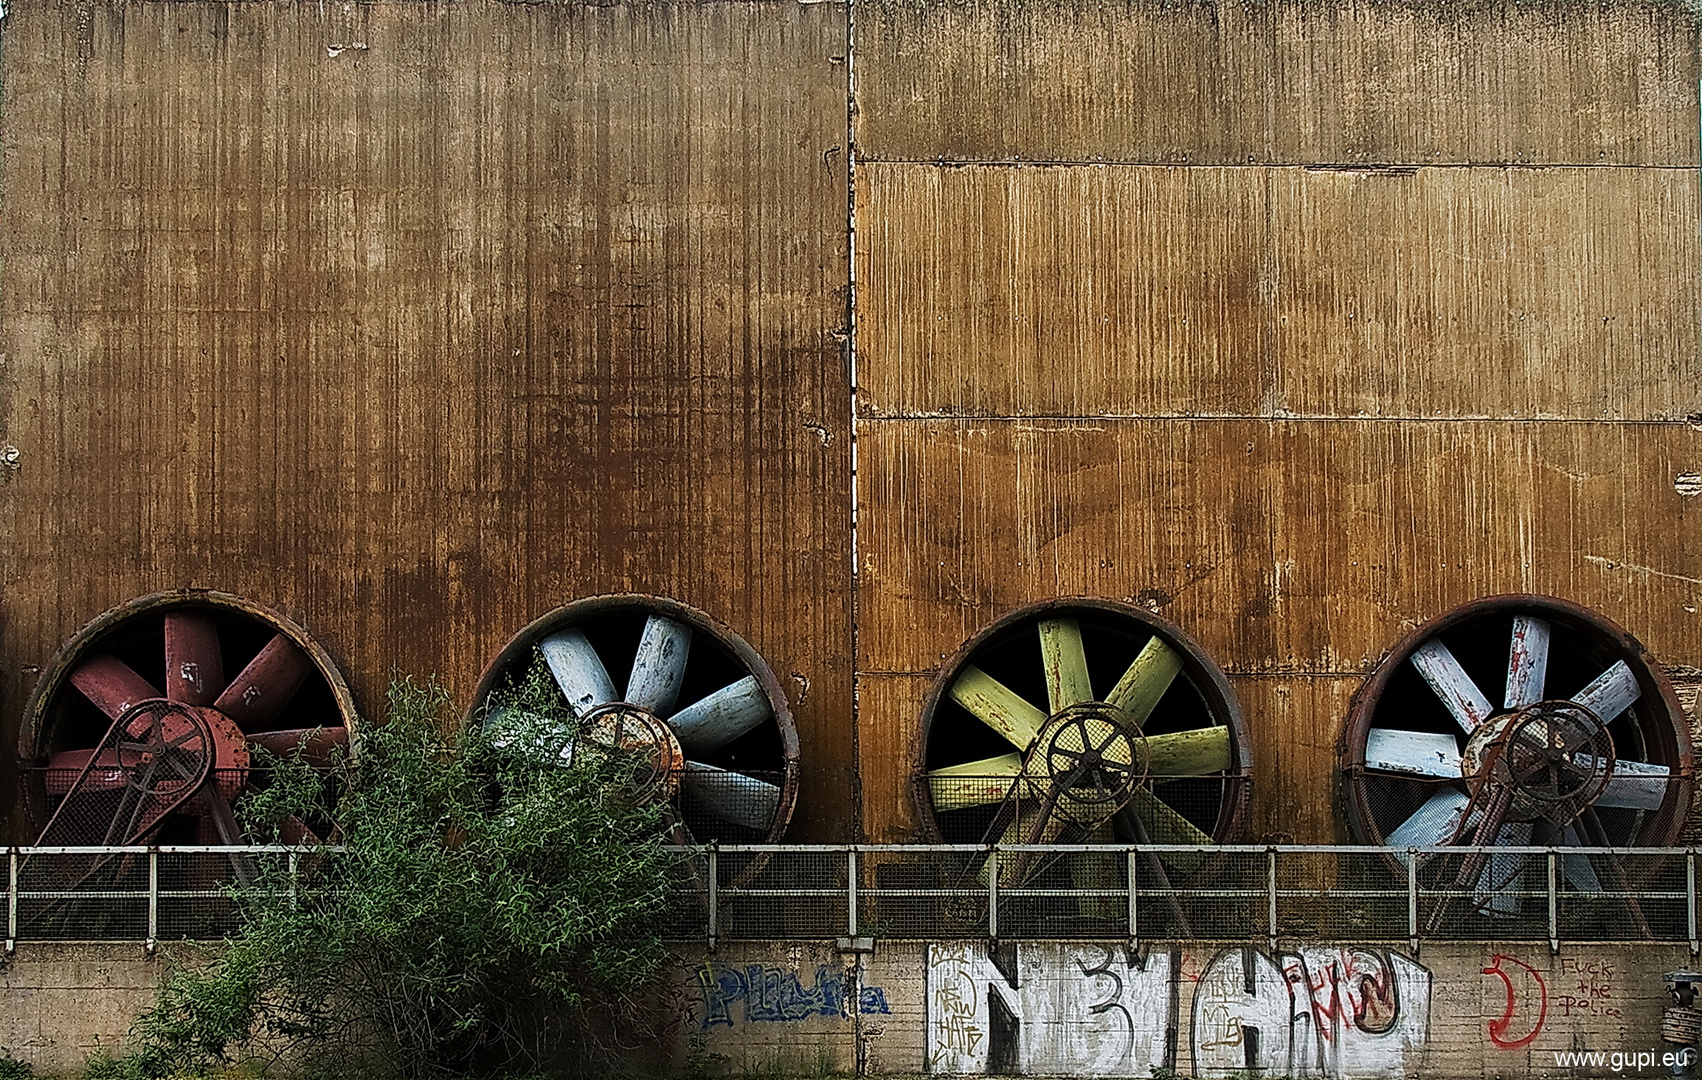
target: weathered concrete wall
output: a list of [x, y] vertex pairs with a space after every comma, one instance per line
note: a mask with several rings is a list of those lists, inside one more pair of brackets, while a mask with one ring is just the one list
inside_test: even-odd
[[[871, 954], [842, 953], [831, 943], [780, 943], [683, 949], [673, 984], [674, 1062], [682, 1069], [790, 1071], [880, 1074], [1020, 1072], [1035, 1075], [1146, 1076], [1167, 1068], [1185, 1076], [1223, 1077], [1252, 1065], [1272, 1075], [1358, 1078], [1658, 1075], [1661, 1070], [1557, 1060], [1556, 1054], [1662, 1053], [1658, 1023], [1667, 1001], [1660, 975], [1694, 963], [1684, 946], [1567, 945], [1557, 954], [1540, 945], [1479, 943], [1424, 946], [1416, 955], [1401, 945], [1287, 942], [1273, 952], [1259, 947], [1155, 944], [1135, 952], [1122, 942], [1021, 942], [990, 953], [984, 942], [879, 942]], [[0, 1047], [48, 1074], [75, 1071], [92, 1052], [117, 1050], [132, 1019], [148, 1001], [167, 961], [133, 944], [21, 944], [0, 975]]]
[[[1452, 944], [1421, 949], [1347, 943], [1286, 944], [1277, 949], [1196, 944], [1131, 951], [1125, 943], [1014, 942], [990, 956], [985, 943], [890, 942], [861, 959], [826, 946], [730, 946], [685, 964], [680, 1052], [696, 1063], [740, 1070], [820, 1063], [872, 1073], [1023, 1073], [1039, 1075], [1148, 1076], [1170, 1069], [1183, 1076], [1225, 1077], [1253, 1067], [1276, 1077], [1522, 1077], [1636, 1074], [1639, 1067], [1613, 1068], [1611, 1054], [1663, 1054], [1658, 1025], [1667, 1000], [1660, 975], [1693, 962], [1684, 946], [1566, 946], [1557, 954], [1540, 945]], [[1557, 1059], [1556, 1055], [1603, 1053], [1598, 1064]]]
[[149, 955], [140, 943], [22, 943], [0, 966], [0, 1047], [17, 1059], [31, 1063], [39, 1075], [74, 1074], [96, 1053], [116, 1054], [133, 1019], [151, 1002], [155, 985], [168, 966], [164, 954]]

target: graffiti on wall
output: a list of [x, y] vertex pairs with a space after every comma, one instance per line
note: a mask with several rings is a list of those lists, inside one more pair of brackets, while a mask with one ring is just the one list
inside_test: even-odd
[[[1541, 973], [1529, 964], [1510, 956], [1494, 954], [1490, 966], [1481, 969], [1483, 974], [1497, 977], [1503, 985], [1505, 996], [1505, 1009], [1499, 1017], [1488, 1022], [1487, 1033], [1492, 1043], [1502, 1050], [1520, 1049], [1532, 1043], [1543, 1030], [1549, 1012], [1549, 996], [1546, 983]], [[1601, 964], [1591, 964], [1592, 974], [1600, 971]], [[1588, 984], [1580, 983], [1580, 992], [1588, 992]]]
[[[1421, 1052], [1429, 1036], [1430, 972], [1415, 961], [1381, 949], [1315, 945], [1275, 954], [1249, 947], [1224, 950], [1201, 962], [1179, 951], [1144, 953], [1117, 944], [1013, 943], [991, 953], [980, 943], [941, 943], [929, 947], [926, 1022], [928, 1068], [937, 1073], [1020, 1072], [1147, 1076], [1155, 1069], [1176, 1069], [1181, 1056], [1198, 1076], [1215, 1077], [1256, 1070], [1273, 1075], [1333, 1077], [1405, 1077], [1412, 1053]], [[1179, 1024], [1179, 989], [1182, 982], [1194, 982], [1191, 1016]]]
[[[701, 1004], [697, 1012], [703, 1030], [719, 1026], [734, 1026], [736, 1022], [794, 1022], [816, 1017], [848, 1017], [853, 986], [841, 968], [823, 964], [816, 968], [813, 985], [804, 985], [797, 971], [758, 964], [734, 966], [717, 963], [700, 964], [695, 973], [696, 987]], [[877, 986], [856, 987], [857, 1007], [864, 1015], [885, 1014], [890, 1012], [884, 991]]]

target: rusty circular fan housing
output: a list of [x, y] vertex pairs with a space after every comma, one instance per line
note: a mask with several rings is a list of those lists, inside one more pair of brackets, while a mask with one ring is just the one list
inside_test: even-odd
[[[667, 801], [678, 838], [686, 842], [776, 842], [790, 821], [797, 795], [799, 750], [796, 731], [785, 695], [769, 667], [742, 637], [704, 612], [674, 600], [642, 594], [618, 594], [581, 599], [550, 612], [518, 633], [487, 667], [475, 692], [470, 722], [485, 722], [492, 693], [519, 682], [540, 654], [587, 738], [639, 750], [649, 773], [639, 784], [657, 802]], [[566, 746], [579, 735], [563, 730], [559, 740]]]
[[[1178, 627], [1139, 608], [1105, 599], [1074, 598], [1045, 601], [1010, 613], [976, 634], [942, 667], [924, 706], [915, 756], [913, 795], [927, 838], [949, 842], [1019, 844], [1090, 843], [1221, 844], [1241, 838], [1251, 787], [1251, 751], [1240, 706], [1218, 665]], [[1200, 858], [1166, 854], [1160, 858], [1169, 871], [1192, 871]]]
[[[244, 792], [266, 783], [252, 759], [256, 746], [284, 755], [299, 745], [311, 760], [325, 761], [336, 747], [347, 747], [356, 709], [346, 685], [324, 649], [282, 614], [232, 595], [208, 591], [177, 591], [140, 597], [102, 614], [73, 636], [44, 670], [25, 706], [21, 744], [26, 806], [41, 844], [76, 845], [154, 843], [244, 844], [254, 839], [242, 834], [231, 808]], [[279, 824], [285, 841], [312, 840], [317, 824], [291, 819]]]
[[[1596, 612], [1554, 597], [1514, 593], [1469, 602], [1417, 628], [1391, 650], [1356, 694], [1338, 747], [1345, 817], [1355, 841], [1399, 847], [1474, 846], [1668, 846], [1678, 843], [1691, 802], [1694, 759], [1687, 723], [1673, 688], [1650, 653], [1625, 630]], [[1470, 868], [1481, 876], [1472, 886], [1484, 910], [1514, 914], [1518, 880], [1528, 860], [1508, 854]], [[1585, 893], [1603, 889], [1589, 859], [1563, 859], [1567, 887]]]

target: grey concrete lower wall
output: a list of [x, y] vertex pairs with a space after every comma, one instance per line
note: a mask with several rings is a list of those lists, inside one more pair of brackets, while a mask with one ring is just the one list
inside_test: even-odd
[[1659, 1029], [1667, 998], [1661, 974], [1693, 964], [1688, 948], [1644, 945], [1537, 946], [1460, 943], [1411, 949], [1349, 943], [1292, 944], [1277, 949], [1199, 944], [1131, 948], [1125, 943], [1021, 942], [990, 951], [984, 942], [891, 942], [859, 957], [828, 946], [729, 947], [692, 955], [686, 964], [683, 1053], [734, 1072], [827, 1065], [872, 1073], [1023, 1073], [1035, 1075], [1118, 1076], [1526, 1077], [1671, 1075]]
[[[1542, 945], [1477, 943], [1427, 945], [1421, 950], [1351, 943], [1285, 944], [1276, 949], [1191, 943], [1135, 949], [1122, 942], [1019, 942], [990, 950], [984, 942], [878, 942], [870, 953], [841, 952], [833, 943], [769, 943], [681, 949], [671, 1000], [674, 1061], [681, 1072], [911, 1074], [988, 1072], [1086, 1076], [1266, 1076], [1492, 1078], [1670, 1075], [1659, 1033], [1666, 997], [1661, 974], [1695, 963], [1685, 946], [1597, 944], [1564, 946], [1557, 954]], [[135, 944], [21, 944], [4, 968], [0, 1047], [47, 1075], [75, 1072], [92, 1053], [115, 1051], [167, 964]]]

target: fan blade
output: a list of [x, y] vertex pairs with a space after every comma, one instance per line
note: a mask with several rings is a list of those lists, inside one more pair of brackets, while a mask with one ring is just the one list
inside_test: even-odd
[[1149, 737], [1146, 742], [1150, 755], [1148, 772], [1155, 783], [1174, 778], [1200, 776], [1229, 769], [1233, 764], [1231, 742], [1228, 727], [1217, 726], [1188, 730]]
[[291, 814], [278, 822], [278, 842], [289, 846], [320, 846], [324, 841], [300, 818]]
[[304, 759], [316, 767], [323, 768], [331, 765], [336, 747], [346, 749], [349, 744], [348, 730], [344, 725], [306, 729], [288, 729], [247, 735], [247, 741], [252, 745], [258, 746], [279, 757], [288, 757], [299, 748]]
[[599, 655], [581, 630], [567, 629], [546, 637], [538, 646], [569, 707], [576, 716], [582, 717], [594, 709], [617, 699], [618, 694]]
[[245, 731], [263, 729], [276, 719], [312, 670], [312, 661], [296, 644], [283, 634], [277, 634], [231, 682], [215, 701], [214, 706], [233, 720]]
[[[248, 843], [247, 838], [243, 835], [229, 803], [217, 783], [209, 783], [201, 790], [200, 797], [208, 817], [212, 819], [222, 843], [233, 846]], [[231, 851], [227, 856], [239, 884], [245, 887], [252, 887], [257, 883], [258, 875], [250, 857]]]
[[1446, 645], [1437, 637], [1422, 644], [1413, 654], [1410, 660], [1463, 729], [1469, 734], [1493, 713], [1493, 706], [1466, 673]]
[[1182, 667], [1182, 657], [1155, 634], [1146, 644], [1106, 698], [1107, 702], [1129, 714], [1137, 727], [1144, 725]]
[[102, 791], [123, 788], [127, 783], [124, 771], [119, 766], [118, 753], [114, 750], [97, 751], [93, 749], [57, 752], [49, 758], [44, 775], [44, 784], [47, 795], [55, 797], [63, 796], [71, 790], [85, 766], [94, 758], [94, 764], [81, 786], [84, 790]]
[[[1206, 845], [1213, 843], [1214, 839], [1146, 789], [1138, 789], [1128, 806], [1145, 830], [1151, 844]], [[1163, 860], [1185, 871], [1191, 871], [1204, 860], [1204, 853], [1160, 853]]]
[[[1662, 765], [1624, 760], [1614, 762], [1612, 774], [1603, 792], [1595, 801], [1594, 806], [1653, 811], [1661, 808], [1667, 792], [1671, 769]], [[1580, 760], [1579, 764], [1596, 764], [1600, 759], [1591, 759], [1588, 763]]]
[[949, 690], [952, 699], [996, 731], [1020, 750], [1027, 750], [1047, 720], [1047, 715], [974, 665], [967, 665]]
[[161, 698], [162, 694], [124, 662], [108, 654], [99, 654], [84, 662], [70, 677], [71, 682], [92, 703], [109, 718], [116, 720], [142, 701]]
[[635, 658], [625, 697], [627, 702], [664, 717], [671, 712], [677, 698], [689, 655], [692, 633], [690, 628], [672, 619], [659, 615], [651, 615], [647, 620]]
[[1365, 759], [1366, 768], [1395, 773], [1451, 779], [1462, 778], [1461, 756], [1454, 737], [1448, 734], [1373, 728], [1367, 732]]
[[1440, 846], [1448, 843], [1459, 833], [1459, 827], [1470, 801], [1466, 793], [1453, 787], [1436, 792], [1415, 812], [1388, 835], [1386, 842], [1391, 847], [1417, 847]]
[[[1000, 847], [1031, 844], [1037, 845], [1052, 844], [1069, 823], [1055, 812], [1042, 822], [1039, 817], [1042, 808], [1032, 804], [1019, 804], [1018, 812], [1007, 825], [997, 842]], [[1019, 887], [1032, 877], [1041, 867], [1045, 856], [1032, 852], [1001, 852], [999, 859], [999, 886], [1004, 887]], [[987, 884], [991, 877], [989, 870], [992, 864], [990, 860], [982, 864], [979, 874], [982, 883]]]
[[1616, 718], [1640, 697], [1641, 690], [1628, 664], [1621, 659], [1571, 698], [1573, 702], [1586, 708], [1605, 724]]
[[1055, 714], [1070, 706], [1094, 700], [1079, 623], [1073, 619], [1050, 619], [1040, 621], [1038, 627], [1050, 712]]
[[[1486, 912], [1501, 915], [1517, 915], [1523, 907], [1524, 897], [1519, 892], [1523, 884], [1524, 872], [1530, 856], [1522, 853], [1490, 854], [1479, 876], [1475, 888], [1475, 898]], [[1498, 831], [1493, 846], [1525, 846], [1531, 842], [1532, 826], [1529, 822], [1506, 822]]]
[[[1068, 856], [1068, 866], [1073, 886], [1077, 889], [1107, 892], [1121, 890], [1122, 883], [1118, 868], [1118, 856], [1113, 853], [1083, 852]], [[1103, 919], [1114, 918], [1126, 913], [1126, 898], [1106, 896], [1084, 896], [1077, 899], [1077, 907], [1080, 914], [1088, 918]], [[1107, 819], [1095, 828], [1082, 842], [1091, 844], [1113, 844], [1117, 843], [1112, 823]]]
[[1551, 626], [1547, 621], [1535, 616], [1516, 616], [1513, 623], [1503, 707], [1510, 710], [1523, 708], [1542, 699], [1545, 687]]
[[747, 677], [717, 691], [678, 711], [668, 721], [687, 753], [707, 754], [731, 742], [761, 725], [772, 716], [769, 700], [754, 675]]
[[933, 770], [928, 773], [929, 790], [936, 811], [955, 810], [1001, 802], [1012, 792], [1013, 781], [1022, 773], [1022, 757], [1019, 753], [1001, 756]]
[[[1604, 890], [1587, 855], [1561, 855], [1562, 868], [1566, 880], [1576, 891], [1598, 895]], [[1585, 846], [1584, 837], [1575, 824], [1566, 826], [1562, 833], [1563, 846]]]
[[682, 788], [714, 816], [722, 820], [765, 833], [769, 830], [779, 806], [781, 791], [779, 786], [744, 774], [693, 761], [687, 761], [681, 780]]
[[164, 624], [166, 697], [173, 702], [201, 706], [212, 705], [225, 685], [220, 642], [216, 626], [207, 615], [190, 611], [171, 611], [166, 614]]

